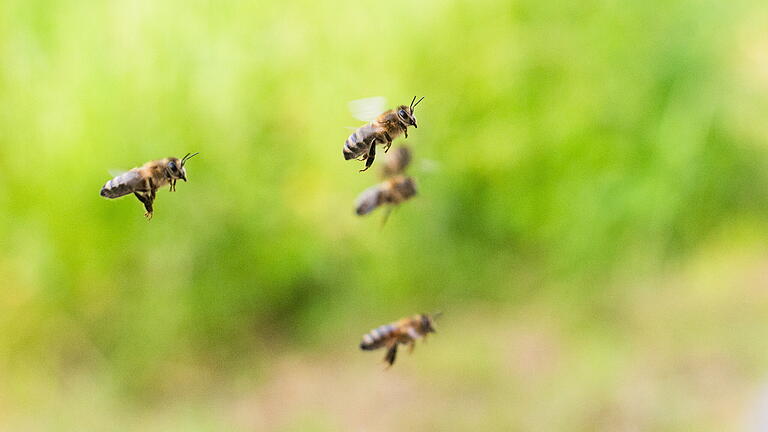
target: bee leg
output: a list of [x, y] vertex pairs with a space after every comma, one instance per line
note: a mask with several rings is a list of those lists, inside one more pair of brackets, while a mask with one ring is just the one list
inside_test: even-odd
[[371, 143], [369, 152], [367, 156], [366, 161], [365, 168], [361, 170], [359, 170], [359, 172], [363, 172], [370, 168], [370, 167], [373, 163], [375, 158], [376, 139], [374, 138]]
[[386, 141], [386, 146], [385, 144], [384, 152], [387, 153], [391, 146], [393, 141], [389, 134], [385, 132], [384, 133], [384, 137]]
[[141, 203], [142, 201], [146, 211], [144, 216], [151, 220], [153, 211], [152, 206], [152, 201], [153, 201], [149, 196], [143, 195], [137, 192], [134, 192], [134, 194]]
[[387, 368], [391, 367], [394, 364], [396, 357], [398, 345], [399, 344], [395, 343], [388, 349], [386, 356], [385, 355], [385, 360], [388, 364]]
[[146, 200], [144, 196], [141, 194], [137, 192], [134, 192], [134, 194], [139, 201], [143, 204], [146, 204]]
[[383, 229], [386, 224], [391, 213], [393, 212], [394, 208], [393, 206], [388, 206], [385, 211], [384, 215], [381, 222], [381, 229]]
[[147, 197], [146, 195], [144, 203], [146, 211], [145, 216], [149, 220], [151, 220], [153, 213], [153, 207], [152, 205], [156, 195], [156, 190], [150, 178], [148, 181], [149, 191]]
[[175, 180], [171, 180], [169, 183], [170, 186], [169, 191], [171, 192], [175, 191], [175, 185], [176, 181]]
[[406, 139], [408, 138], [408, 134], [407, 127], [401, 125], [402, 129], [403, 129], [404, 135]]
[[148, 220], [151, 220], [153, 216], [153, 210], [152, 201], [147, 200], [147, 202], [145, 202], [145, 209], [146, 211], [144, 215]]
[[146, 211], [145, 216], [148, 220], [152, 219], [153, 213], [153, 205], [154, 197], [150, 195], [150, 197], [147, 197], [147, 199], [145, 203], [145, 209]]

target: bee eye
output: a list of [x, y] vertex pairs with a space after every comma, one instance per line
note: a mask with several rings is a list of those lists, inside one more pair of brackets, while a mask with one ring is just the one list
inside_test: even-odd
[[399, 112], [399, 115], [403, 118], [407, 118], [407, 115], [405, 111], [401, 109]]
[[169, 162], [168, 167], [169, 165], [169, 169], [173, 172], [176, 172], [176, 166], [175, 162]]

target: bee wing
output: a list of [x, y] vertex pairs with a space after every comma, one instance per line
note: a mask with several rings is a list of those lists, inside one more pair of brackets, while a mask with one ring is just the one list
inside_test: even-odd
[[437, 161], [430, 159], [420, 159], [417, 165], [418, 171], [428, 173], [432, 173], [437, 172], [441, 170], [441, 163]]
[[129, 170], [113, 169], [109, 169], [108, 171], [109, 175], [113, 178], [120, 176], [123, 174], [124, 174]]
[[386, 98], [378, 96], [380, 97], [374, 97], [355, 100], [349, 102], [349, 108], [353, 116], [358, 119], [365, 122], [370, 122], [376, 119], [377, 116], [386, 111]]

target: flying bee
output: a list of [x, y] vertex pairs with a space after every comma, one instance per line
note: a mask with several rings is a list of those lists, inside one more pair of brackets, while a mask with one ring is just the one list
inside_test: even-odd
[[[356, 207], [356, 213], [361, 216], [370, 213], [381, 205], [388, 204], [392, 206], [397, 205], [407, 200], [416, 195], [417, 191], [415, 182], [412, 177], [406, 176], [402, 174], [411, 161], [411, 153], [408, 147], [400, 147], [388, 157], [382, 171], [384, 181], [363, 191], [358, 197]], [[389, 214], [388, 211], [384, 221]], [[394, 207], [389, 207], [390, 211]]]
[[185, 164], [188, 160], [197, 155], [189, 153], [180, 159], [173, 157], [150, 161], [141, 166], [119, 175], [108, 181], [101, 189], [100, 196], [112, 199], [133, 193], [139, 201], [143, 203], [146, 211], [145, 216], [150, 220], [153, 215], [153, 203], [157, 189], [170, 184], [170, 191], [176, 191], [176, 183], [179, 178], [186, 182], [187, 178]]
[[434, 317], [427, 314], [419, 314], [388, 324], [384, 325], [372, 330], [363, 336], [360, 346], [361, 350], [375, 350], [384, 347], [388, 348], [384, 360], [388, 363], [388, 367], [392, 366], [395, 361], [397, 353], [398, 345], [407, 345], [409, 349], [409, 353], [413, 351], [416, 339], [425, 339], [429, 333], [436, 333], [433, 326], [434, 320], [441, 314], [437, 313]]
[[395, 149], [392, 154], [388, 154], [381, 171], [383, 178], [391, 177], [404, 172], [411, 162], [412, 158], [412, 154], [410, 148], [407, 146], [402, 146]]
[[414, 108], [425, 98], [423, 97], [416, 102], [416, 95], [409, 106], [401, 105], [396, 108], [383, 112], [385, 100], [379, 97], [350, 102], [350, 107], [357, 118], [369, 123], [355, 130], [344, 143], [343, 153], [345, 160], [357, 158], [366, 161], [365, 166], [360, 172], [367, 170], [374, 162], [377, 143], [383, 144], [385, 152], [389, 149], [394, 139], [403, 134], [408, 137], [407, 127], [411, 126], [418, 128], [414, 114]]

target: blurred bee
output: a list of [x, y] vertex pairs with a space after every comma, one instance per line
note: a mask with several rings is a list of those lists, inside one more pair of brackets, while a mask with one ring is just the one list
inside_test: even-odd
[[[388, 157], [383, 169], [382, 174], [385, 180], [381, 183], [365, 190], [358, 196], [356, 207], [356, 214], [362, 216], [371, 212], [380, 206], [385, 204], [389, 204], [393, 206], [401, 203], [416, 195], [417, 191], [414, 178], [402, 174], [411, 161], [411, 153], [408, 147], [400, 147]], [[389, 207], [385, 220], [391, 210], [393, 207]]]
[[365, 166], [360, 172], [365, 171], [373, 164], [375, 157], [376, 143], [385, 144], [385, 153], [389, 149], [394, 139], [403, 134], [408, 138], [407, 129], [410, 125], [417, 128], [416, 118], [413, 113], [416, 106], [425, 98], [421, 97], [417, 103], [415, 95], [410, 106], [401, 105], [396, 108], [382, 113], [385, 102], [384, 98], [379, 97], [359, 100], [349, 103], [355, 117], [369, 123], [355, 130], [344, 143], [343, 154], [346, 161], [355, 158], [366, 161]]
[[411, 162], [412, 158], [412, 153], [409, 147], [404, 145], [396, 149], [393, 153], [388, 155], [382, 168], [382, 178], [388, 178], [404, 172]]
[[101, 189], [100, 196], [112, 199], [133, 193], [144, 205], [147, 219], [151, 219], [153, 215], [153, 203], [157, 189], [166, 185], [170, 185], [170, 191], [175, 191], [178, 178], [187, 181], [185, 163], [197, 154], [188, 154], [181, 159], [170, 157], [145, 163], [142, 167], [134, 168], [109, 180]]
[[433, 326], [434, 320], [441, 314], [437, 313], [434, 317], [427, 314], [418, 314], [389, 324], [383, 325], [375, 329], [364, 335], [360, 347], [363, 350], [375, 350], [384, 347], [388, 348], [384, 360], [388, 363], [388, 367], [392, 366], [395, 361], [397, 353], [398, 345], [403, 344], [409, 346], [409, 352], [412, 352], [417, 339], [426, 338], [428, 334], [436, 332]]

